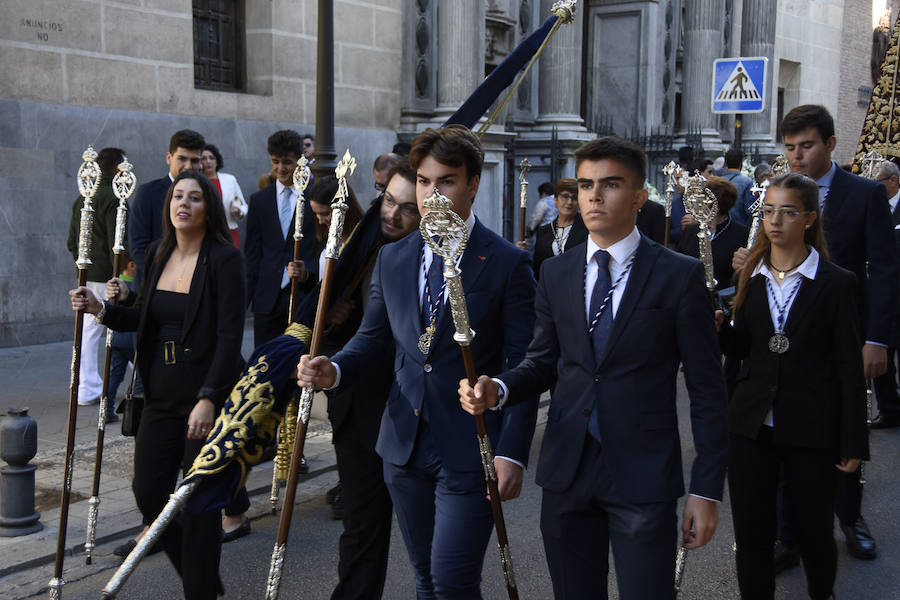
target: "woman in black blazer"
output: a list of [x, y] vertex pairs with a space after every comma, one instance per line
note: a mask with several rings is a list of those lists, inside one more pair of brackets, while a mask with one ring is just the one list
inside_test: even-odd
[[563, 178], [558, 181], [555, 188], [554, 202], [558, 210], [558, 215], [555, 220], [538, 228], [535, 237], [535, 244], [533, 258], [533, 265], [535, 273], [539, 276], [542, 262], [547, 259], [560, 254], [573, 248], [587, 239], [587, 230], [578, 211], [578, 198], [577, 183], [574, 178]]
[[837, 557], [832, 528], [838, 471], [854, 472], [869, 455], [866, 425], [865, 390], [856, 305], [854, 275], [828, 262], [819, 214], [818, 185], [803, 174], [788, 174], [773, 180], [767, 191], [763, 222], [749, 258], [740, 275], [734, 306], [734, 325], [723, 324], [722, 312], [716, 314], [722, 348], [729, 359], [744, 360], [732, 395], [729, 416], [731, 439], [728, 475], [737, 548], [737, 572], [742, 598], [773, 599], [775, 585], [773, 551], [776, 534], [776, 497], [780, 476], [785, 476], [787, 509], [791, 513], [811, 599], [832, 599]]
[[[144, 383], [145, 405], [135, 443], [133, 490], [145, 525], [152, 523], [174, 489], [179, 468], [186, 472], [191, 466], [242, 368], [240, 352], [244, 324], [245, 296], [244, 258], [232, 243], [221, 202], [207, 178], [191, 171], [180, 174], [169, 188], [163, 212], [163, 239], [147, 248], [141, 294], [136, 296], [115, 278], [108, 283], [108, 294], [118, 297], [122, 304], [101, 303], [87, 288], [70, 291], [73, 309], [83, 309], [116, 331], [136, 331], [137, 365]], [[162, 538], [163, 546], [182, 578], [186, 599], [213, 599], [224, 592], [218, 572], [221, 543], [221, 518], [217, 510], [199, 514], [182, 515], [169, 526]]]

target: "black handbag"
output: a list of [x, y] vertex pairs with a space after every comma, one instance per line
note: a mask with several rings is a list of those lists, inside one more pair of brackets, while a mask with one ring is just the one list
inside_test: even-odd
[[124, 398], [116, 409], [116, 413], [122, 415], [121, 422], [121, 432], [123, 436], [130, 437], [136, 436], [140, 422], [141, 415], [144, 404], [144, 397], [134, 397], [133, 391], [135, 378], [137, 367], [137, 353], [135, 353], [132, 371], [128, 388]]

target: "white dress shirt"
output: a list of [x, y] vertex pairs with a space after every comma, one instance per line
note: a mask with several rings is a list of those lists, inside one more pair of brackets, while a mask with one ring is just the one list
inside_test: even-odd
[[900, 191], [899, 191], [895, 195], [888, 200], [891, 210], [892, 214], [896, 209], [897, 205], [900, 200]]
[[[812, 280], [816, 277], [820, 258], [815, 248], [809, 247], [809, 255], [799, 267], [784, 278], [779, 285], [779, 279], [773, 274], [764, 261], [759, 262], [750, 277], [761, 274], [772, 283], [771, 287], [779, 305], [784, 307], [784, 324], [786, 324], [789, 317], [791, 307], [797, 296], [789, 297], [797, 281], [802, 277]], [[778, 308], [767, 285], [766, 295], [774, 329], [778, 331]], [[774, 427], [773, 410], [770, 409], [763, 424]], [[800, 287], [804, 286], [801, 282]]]
[[590, 314], [591, 297], [596, 283], [599, 271], [599, 266], [592, 256], [600, 249], [606, 250], [610, 255], [609, 270], [612, 285], [618, 284], [613, 292], [611, 309], [613, 318], [615, 317], [630, 275], [630, 270], [622, 276], [625, 268], [634, 256], [640, 243], [641, 237], [636, 226], [626, 237], [606, 248], [600, 248], [589, 235], [588, 235], [586, 254], [586, 272], [584, 290], [586, 319], [589, 325], [594, 315]]

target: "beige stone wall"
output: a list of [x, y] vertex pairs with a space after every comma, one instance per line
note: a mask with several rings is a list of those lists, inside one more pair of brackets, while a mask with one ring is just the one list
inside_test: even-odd
[[846, 1], [844, 8], [842, 44], [840, 60], [840, 76], [838, 110], [835, 116], [837, 144], [833, 157], [840, 164], [849, 163], [853, 158], [867, 110], [868, 96], [860, 93], [859, 88], [863, 86], [871, 89], [870, 61], [872, 44], [872, 3], [867, 1]]
[[[840, 94], [840, 74], [844, 0], [780, 0], [778, 4], [773, 81], [785, 89], [785, 114], [799, 104], [815, 103], [825, 105], [832, 114], [837, 114]], [[776, 129], [776, 111], [772, 110], [772, 132]], [[781, 73], [781, 69], [790, 65], [790, 73]], [[856, 3], [860, 0], [847, 0], [851, 3]]]
[[[0, 11], [0, 98], [79, 106], [101, 107], [221, 118], [313, 123], [315, 119], [316, 41], [316, 0], [246, 0], [246, 32], [248, 93], [230, 93], [195, 89], [193, 81], [193, 32], [190, 0], [3, 0]], [[399, 121], [401, 61], [401, 0], [336, 0], [335, 5], [335, 53], [336, 125], [348, 127], [395, 129]]]

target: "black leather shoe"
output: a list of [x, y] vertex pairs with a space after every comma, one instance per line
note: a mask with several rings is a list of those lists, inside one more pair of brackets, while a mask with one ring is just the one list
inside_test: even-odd
[[300, 465], [297, 472], [301, 475], [305, 475], [309, 473], [309, 466], [304, 456], [301, 457]]
[[800, 563], [800, 556], [799, 551], [796, 546], [786, 544], [780, 540], [777, 540], [774, 549], [774, 571], [776, 575], [788, 569], [798, 566]]
[[329, 489], [326, 493], [326, 502], [329, 504], [333, 504], [337, 496], [341, 494], [342, 490], [342, 486], [340, 480], [335, 487]]
[[245, 518], [243, 522], [236, 528], [228, 532], [223, 531], [222, 538], [222, 544], [227, 543], [248, 535], [251, 533], [251, 525], [249, 519]]
[[841, 522], [841, 527], [846, 539], [848, 554], [856, 558], [866, 560], [871, 560], [877, 558], [877, 550], [875, 542], [864, 519], [860, 516], [852, 525], [846, 525]]
[[343, 520], [344, 516], [344, 504], [343, 495], [340, 491], [335, 497], [331, 505], [332, 512], [332, 516], [333, 520]]
[[900, 415], [889, 415], [879, 414], [870, 424], [870, 429], [884, 429], [900, 427]]

